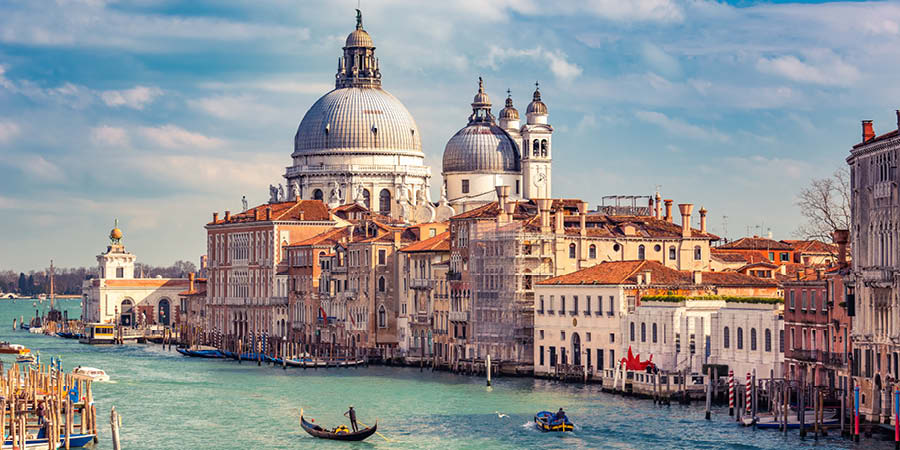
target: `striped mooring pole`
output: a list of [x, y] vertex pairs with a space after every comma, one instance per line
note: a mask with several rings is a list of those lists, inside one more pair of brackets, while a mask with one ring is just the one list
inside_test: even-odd
[[729, 416], [734, 416], [734, 375], [733, 370], [729, 370], [729, 388], [728, 392], [729, 398]]
[[860, 394], [860, 390], [859, 386], [854, 386], [854, 403], [853, 407], [854, 419], [854, 437], [856, 442], [859, 442], [860, 437], [859, 435], [859, 431], [860, 426], [859, 421], [859, 410]]
[[894, 435], [895, 439], [895, 450], [900, 450], [900, 390], [895, 389], [893, 395], [894, 393], [894, 419], [895, 431]]
[[752, 399], [751, 401], [752, 391], [751, 375], [749, 371], [746, 376], [745, 400], [745, 408], [747, 415], [751, 415], [751, 411]]

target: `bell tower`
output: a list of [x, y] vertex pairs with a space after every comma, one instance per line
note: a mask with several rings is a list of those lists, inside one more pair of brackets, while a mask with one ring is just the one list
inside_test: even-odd
[[538, 82], [535, 89], [532, 102], [528, 105], [526, 113], [527, 123], [521, 127], [522, 149], [523, 197], [527, 199], [552, 198], [551, 172], [552, 152], [551, 140], [553, 129], [548, 123], [548, 108], [542, 101]]
[[124, 246], [121, 242], [123, 234], [119, 228], [117, 218], [114, 227], [109, 234], [110, 242], [106, 252], [97, 256], [100, 272], [100, 278], [113, 279], [130, 279], [134, 278], [134, 269], [136, 256], [126, 251]]

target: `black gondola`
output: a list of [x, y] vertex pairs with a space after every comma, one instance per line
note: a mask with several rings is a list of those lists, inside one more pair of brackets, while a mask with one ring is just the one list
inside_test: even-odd
[[320, 426], [306, 421], [301, 410], [300, 423], [301, 427], [309, 434], [317, 438], [324, 439], [347, 441], [362, 441], [376, 433], [377, 429], [377, 419], [373, 427], [365, 428], [357, 432], [352, 432], [348, 430], [347, 432], [337, 432], [328, 430]]

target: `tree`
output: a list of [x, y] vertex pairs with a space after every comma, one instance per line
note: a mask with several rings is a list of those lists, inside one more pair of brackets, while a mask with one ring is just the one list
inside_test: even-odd
[[18, 293], [21, 295], [26, 295], [27, 288], [26, 279], [24, 273], [20, 273], [19, 275], [18, 282]]
[[25, 295], [31, 296], [35, 293], [35, 289], [34, 278], [33, 274], [29, 274], [26, 284], [26, 291]]
[[834, 230], [849, 230], [851, 217], [850, 201], [849, 170], [846, 166], [837, 170], [829, 177], [818, 179], [812, 179], [809, 185], [799, 192], [796, 204], [807, 221], [798, 227], [796, 234], [804, 239], [831, 242]]

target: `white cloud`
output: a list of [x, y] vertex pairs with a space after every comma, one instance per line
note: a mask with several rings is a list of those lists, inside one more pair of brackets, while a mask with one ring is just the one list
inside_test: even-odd
[[105, 147], [111, 147], [126, 148], [130, 146], [128, 134], [125, 129], [106, 125], [102, 125], [91, 130], [91, 140], [96, 144]]
[[641, 53], [644, 60], [648, 65], [664, 75], [671, 77], [676, 77], [681, 75], [682, 69], [678, 59], [669, 54], [660, 47], [648, 42], [641, 45]]
[[731, 140], [729, 136], [719, 131], [712, 127], [702, 127], [688, 123], [676, 118], [671, 118], [662, 113], [654, 111], [638, 111], [634, 114], [639, 120], [659, 126], [671, 134], [698, 140], [710, 140], [722, 142], [728, 142]]
[[218, 138], [205, 136], [205, 135], [188, 131], [175, 125], [169, 124], [158, 127], [140, 127], [140, 133], [152, 143], [168, 149], [209, 149], [221, 146], [225, 142]]
[[725, 162], [732, 170], [728, 173], [739, 173], [758, 182], [762, 180], [780, 180], [787, 178], [798, 180], [804, 180], [808, 179], [809, 175], [813, 170], [811, 164], [807, 162], [788, 158], [768, 157], [760, 155], [745, 156], [736, 156], [723, 158]]
[[5, 162], [17, 168], [22, 172], [43, 182], [57, 183], [65, 180], [65, 174], [57, 165], [39, 155], [9, 155]]
[[861, 75], [856, 67], [843, 61], [840, 57], [829, 51], [822, 52], [813, 52], [803, 61], [792, 55], [787, 55], [770, 58], [760, 58], [757, 63], [757, 68], [762, 72], [780, 76], [797, 82], [824, 85], [851, 86], [860, 79]]
[[557, 79], [564, 81], [569, 81], [581, 75], [583, 71], [581, 67], [574, 63], [569, 62], [565, 53], [558, 49], [550, 51], [540, 46], [530, 49], [521, 49], [503, 48], [492, 45], [486, 59], [486, 65], [496, 70], [499, 64], [506, 60], [516, 58], [526, 58], [546, 63], [551, 71]]
[[116, 107], [123, 106], [139, 110], [143, 109], [145, 105], [151, 103], [154, 99], [162, 94], [162, 90], [156, 87], [139, 86], [126, 90], [110, 90], [102, 92], [100, 95], [103, 101], [109, 106]]
[[579, 0], [571, 1], [542, 2], [545, 7], [540, 13], [546, 15], [557, 15], [561, 13], [568, 15], [582, 15], [586, 14], [612, 21], [625, 22], [682, 22], [686, 17], [683, 9], [676, 0]]
[[18, 135], [21, 131], [20, 127], [17, 123], [9, 121], [0, 121], [0, 143], [5, 143], [10, 141]]

